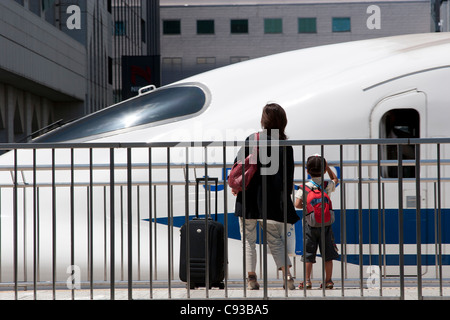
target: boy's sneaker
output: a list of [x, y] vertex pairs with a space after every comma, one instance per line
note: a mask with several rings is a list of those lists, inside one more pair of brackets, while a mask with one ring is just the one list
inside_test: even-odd
[[249, 275], [248, 280], [248, 289], [251, 290], [259, 290], [260, 286], [258, 282], [257, 283], [257, 279], [256, 275]]

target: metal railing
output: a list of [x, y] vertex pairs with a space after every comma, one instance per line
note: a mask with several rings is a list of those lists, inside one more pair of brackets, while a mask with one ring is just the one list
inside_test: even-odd
[[[136, 298], [137, 289], [147, 288], [146, 298], [153, 299], [157, 290], [165, 288], [165, 298], [170, 299], [176, 295], [191, 299], [194, 291], [179, 281], [176, 273], [179, 248], [175, 236], [179, 227], [195, 215], [191, 191], [198, 177], [205, 177], [205, 216], [209, 213], [212, 201], [208, 177], [219, 179], [219, 210], [225, 233], [225, 272], [223, 298], [229, 298], [231, 290], [240, 290], [242, 298], [253, 297], [246, 287], [245, 251], [239, 237], [229, 237], [240, 233], [233, 215], [234, 198], [229, 192], [225, 177], [239, 148], [244, 142], [184, 142], [179, 143], [25, 144], [3, 144], [0, 149], [11, 151], [0, 158], [0, 210], [0, 286], [14, 291], [14, 298], [18, 299], [22, 287], [33, 287], [33, 298], [37, 299], [40, 291], [51, 287], [51, 297], [56, 300], [58, 289], [70, 290], [72, 300], [80, 288], [88, 288], [91, 300], [96, 289], [107, 288], [110, 299], [116, 299], [116, 291], [126, 289], [128, 299]], [[450, 139], [386, 139], [380, 140], [279, 141], [279, 148], [293, 147], [295, 156], [295, 184], [304, 184], [309, 180], [303, 165], [308, 154], [321, 153], [338, 172], [339, 186], [332, 197], [337, 219], [333, 228], [341, 258], [335, 265], [339, 274], [333, 294], [340, 293], [339, 298], [356, 297], [366, 297], [370, 289], [377, 288], [376, 298], [391, 298], [383, 288], [394, 286], [398, 293], [394, 298], [406, 299], [408, 290], [414, 286], [415, 299], [424, 299], [423, 288], [434, 288], [438, 298], [450, 297], [447, 291], [449, 272], [445, 248], [449, 243], [445, 231], [449, 204], [444, 196], [450, 176], [446, 167], [450, 162], [443, 154], [448, 154]], [[271, 269], [266, 242], [260, 245], [261, 297], [268, 300], [275, 285], [284, 282], [275, 279], [276, 271]], [[286, 285], [281, 298], [330, 297], [324, 285], [321, 291], [288, 290]], [[383, 147], [397, 145], [397, 160], [383, 160]], [[402, 159], [404, 146], [416, 146], [414, 159]], [[305, 280], [305, 261], [294, 264], [294, 272]], [[398, 177], [388, 178], [382, 168], [397, 167]], [[297, 223], [297, 244], [303, 244], [302, 221]], [[411, 177], [404, 177], [404, 167], [414, 168]], [[212, 298], [207, 278], [204, 298]], [[324, 258], [322, 264], [319, 281], [325, 281]], [[296, 253], [300, 256], [305, 249], [299, 247]], [[235, 248], [241, 248], [243, 252], [236, 254]], [[395, 221], [395, 228], [386, 224]], [[146, 221], [148, 227], [142, 227], [142, 221]], [[394, 276], [387, 269], [395, 269]]]

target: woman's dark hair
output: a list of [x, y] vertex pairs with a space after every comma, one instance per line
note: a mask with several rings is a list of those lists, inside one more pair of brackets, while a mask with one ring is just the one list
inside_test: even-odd
[[263, 109], [261, 121], [262, 128], [267, 130], [269, 135], [271, 135], [271, 129], [277, 129], [279, 133], [279, 139], [282, 140], [288, 139], [285, 133], [285, 128], [287, 124], [287, 118], [285, 110], [279, 105], [275, 103], [268, 103]]

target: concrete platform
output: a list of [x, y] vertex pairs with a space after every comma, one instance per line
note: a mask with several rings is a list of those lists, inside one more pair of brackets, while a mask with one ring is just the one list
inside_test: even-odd
[[[167, 282], [154, 282], [151, 291], [149, 284], [141, 282], [133, 283], [131, 294], [132, 300], [247, 300], [260, 300], [266, 298], [262, 282], [260, 291], [243, 290], [242, 281], [230, 281], [225, 289], [212, 288], [208, 290], [202, 288], [187, 290], [186, 285], [178, 281], [172, 281], [169, 290]], [[281, 280], [271, 280], [268, 285], [267, 292], [267, 300], [291, 300], [308, 299], [323, 300], [339, 300], [354, 299], [359, 300], [386, 299], [397, 300], [401, 299], [401, 289], [397, 282], [393, 280], [387, 281], [381, 289], [377, 287], [371, 288], [364, 287], [361, 289], [358, 281], [350, 280], [345, 282], [343, 291], [340, 281], [335, 281], [335, 289], [323, 291], [320, 287], [321, 280], [313, 281], [313, 289], [304, 291], [299, 289], [286, 291], [282, 288]], [[111, 300], [111, 292], [108, 283], [97, 285], [91, 290], [89, 285], [82, 285], [82, 289], [74, 290], [72, 295], [72, 290], [68, 290], [63, 284], [59, 283], [54, 293], [51, 284], [41, 285], [35, 292], [31, 284], [19, 284], [17, 292], [17, 300]], [[442, 299], [450, 299], [450, 284], [445, 280], [441, 291], [438, 281], [423, 281], [422, 296], [418, 297], [418, 289], [415, 281], [406, 281], [403, 300]], [[114, 300], [129, 300], [129, 291], [125, 283], [121, 283], [116, 286], [114, 293]], [[16, 300], [16, 294], [13, 287], [4, 286], [0, 291], [0, 300]], [[297, 279], [296, 286], [301, 282]]]

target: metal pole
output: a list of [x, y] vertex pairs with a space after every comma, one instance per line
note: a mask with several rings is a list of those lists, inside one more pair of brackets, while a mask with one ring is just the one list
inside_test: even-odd
[[209, 233], [208, 214], [209, 209], [208, 196], [210, 193], [208, 189], [209, 188], [208, 177], [208, 168], [207, 163], [208, 159], [207, 154], [207, 146], [204, 149], [204, 157], [205, 183], [205, 272], [205, 286], [206, 298], [209, 298], [210, 276], [210, 260], [211, 258], [209, 252], [209, 241], [210, 237]]
[[287, 205], [289, 200], [288, 198], [286, 180], [287, 182], [287, 165], [286, 167], [287, 159], [287, 155], [286, 146], [283, 146], [283, 182], [284, 180], [283, 187], [283, 198], [284, 230], [284, 245], [285, 265], [285, 269], [283, 282], [284, 282], [285, 293], [285, 297], [288, 297], [288, 293], [287, 276], [289, 273], [289, 262], [288, 251], [287, 247], [288, 241], [287, 236], [288, 238], [287, 229]]
[[[153, 237], [152, 231], [153, 229], [152, 216], [152, 148], [148, 148], [148, 160], [149, 158], [148, 164], [149, 162], [148, 172], [149, 184], [148, 182], [149, 190], [149, 275], [150, 299], [153, 299], [153, 252], [152, 235]], [[155, 216], [155, 220], [156, 222], [156, 218]]]
[[363, 263], [364, 265], [363, 256], [363, 226], [362, 203], [362, 145], [358, 145], [358, 210], [359, 222], [358, 226], [359, 240], [359, 265], [360, 287], [360, 296], [363, 297]]
[[306, 217], [307, 213], [306, 204], [306, 192], [304, 186], [305, 188], [306, 182], [306, 166], [305, 145], [303, 145], [302, 148], [302, 163], [304, 164], [302, 170], [302, 188], [303, 186], [302, 199], [303, 206], [302, 211], [303, 215], [302, 220], [303, 228], [303, 289], [305, 298], [307, 296], [307, 292], [306, 285], [308, 280], [306, 276], [306, 245], [305, 241], [306, 237]]
[[[33, 278], [34, 296], [34, 300], [37, 300], [37, 204], [36, 191], [37, 185], [36, 176], [36, 149], [33, 149], [33, 205]], [[73, 153], [73, 148], [72, 151]]]
[[242, 215], [241, 219], [242, 227], [242, 235], [243, 257], [243, 293], [244, 297], [247, 297], [247, 288], [246, 283], [247, 275], [246, 277], [247, 272], [246, 259], [247, 252], [246, 251], [246, 213], [246, 196], [245, 183], [246, 185], [245, 176], [245, 162], [247, 146], [244, 145], [241, 150], [243, 151], [239, 154], [238, 152], [238, 157], [241, 156], [241, 159], [238, 158], [237, 161], [241, 160], [243, 164], [242, 169]]
[[52, 284], [53, 296], [53, 300], [56, 300], [56, 188], [55, 165], [55, 149], [52, 149]]
[[382, 207], [381, 200], [382, 202], [381, 195], [382, 197], [381, 190], [381, 177], [382, 173], [381, 162], [381, 147], [382, 146], [378, 145], [377, 152], [377, 181], [378, 215], [378, 255], [379, 259], [378, 263], [379, 269], [379, 293], [381, 297], [383, 295], [382, 288], [382, 231]]
[[112, 147], [110, 150], [110, 299], [115, 301], [115, 187], [114, 164], [114, 150]]
[[417, 254], [417, 266], [418, 288], [418, 299], [421, 300], [422, 298], [422, 271], [421, 248], [421, 202], [420, 179], [421, 172], [420, 163], [420, 145], [416, 143], [415, 148], [415, 153], [416, 163], [415, 167], [416, 193], [416, 232]]
[[345, 293], [345, 286], [344, 282], [345, 282], [344, 262], [345, 258], [344, 247], [345, 222], [344, 219], [345, 211], [344, 182], [344, 178], [343, 155], [343, 145], [340, 145], [340, 187], [341, 185], [340, 192], [340, 201], [341, 205], [340, 214], [340, 233], [341, 241], [340, 239], [341, 245], [341, 296], [344, 297]]
[[440, 144], [437, 144], [437, 194], [438, 216], [438, 226], [437, 224], [438, 232], [438, 256], [439, 280], [440, 296], [444, 295], [443, 294], [443, 284], [442, 261], [442, 227], [441, 196], [441, 157]]
[[171, 170], [170, 159], [170, 149], [168, 146], [167, 151], [167, 207], [168, 229], [168, 268], [167, 272], [168, 280], [168, 296], [170, 300], [171, 298], [171, 290], [172, 286], [171, 279], [172, 260], [171, 251], [171, 227], [172, 229], [171, 222], [171, 218], [170, 220], [171, 214], [170, 212], [171, 208], [171, 175], [170, 168]]
[[[71, 174], [70, 195], [70, 203], [71, 235], [71, 263], [72, 267], [75, 265], [75, 243], [74, 214], [74, 179], [74, 150], [72, 147], [71, 152]], [[75, 298], [75, 289], [74, 282], [75, 278], [72, 281], [72, 300], [76, 299]], [[72, 275], [74, 275], [74, 271], [72, 268]]]
[[322, 294], [324, 298], [326, 295], [326, 252], [325, 247], [326, 249], [325, 242], [325, 217], [324, 213], [325, 207], [325, 199], [324, 192], [325, 194], [324, 182], [325, 164], [324, 149], [324, 145], [321, 145], [321, 166], [322, 170], [321, 171], [321, 205], [321, 222], [322, 220], [321, 229], [321, 244], [322, 266]]
[[226, 155], [226, 146], [224, 143], [223, 150], [223, 166], [224, 200], [224, 254], [225, 278], [224, 282], [225, 288], [225, 298], [228, 298], [228, 191], [227, 178]]
[[94, 292], [93, 290], [94, 284], [94, 273], [93, 258], [94, 260], [93, 253], [93, 200], [94, 202], [93, 195], [93, 150], [91, 147], [89, 150], [89, 177], [90, 181], [89, 194], [89, 212], [88, 210], [89, 224], [88, 238], [89, 244], [89, 263], [90, 273], [89, 271], [90, 277], [90, 299], [93, 300], [93, 296]]
[[18, 300], [18, 202], [18, 188], [17, 183], [18, 185], [17, 177], [18, 171], [17, 162], [18, 154], [17, 149], [14, 149], [14, 177], [13, 200], [13, 255], [14, 265], [13, 269], [14, 279], [14, 288], [15, 300]]
[[186, 155], [185, 174], [185, 178], [186, 182], [185, 187], [185, 237], [186, 241], [185, 245], [186, 259], [186, 266], [187, 288], [187, 298], [190, 299], [190, 288], [191, 284], [190, 277], [190, 236], [189, 213], [189, 150], [186, 146]]
[[263, 202], [263, 258], [262, 256], [263, 264], [263, 275], [264, 283], [263, 294], [263, 298], [266, 299], [268, 298], [268, 278], [267, 255], [267, 201], [267, 175], [263, 175], [262, 177], [262, 181], [263, 185], [262, 184]]
[[399, 231], [399, 257], [400, 279], [400, 299], [404, 300], [405, 296], [404, 287], [405, 283], [404, 280], [404, 236], [404, 231], [403, 224], [404, 226], [403, 205], [403, 147], [400, 143], [398, 146], [398, 201], [399, 211], [398, 215]]
[[132, 300], [133, 298], [132, 284], [133, 276], [133, 257], [132, 253], [133, 249], [133, 236], [132, 231], [133, 233], [132, 225], [133, 227], [132, 218], [132, 151], [130, 147], [127, 150], [127, 210], [127, 217], [128, 229], [127, 233], [128, 239], [128, 250], [127, 248], [128, 254], [128, 300]]

